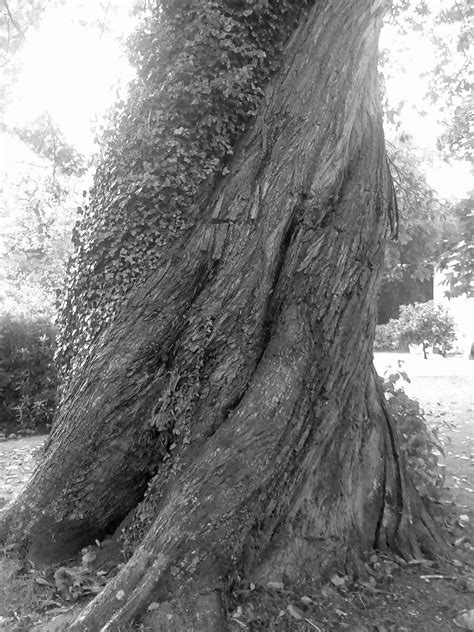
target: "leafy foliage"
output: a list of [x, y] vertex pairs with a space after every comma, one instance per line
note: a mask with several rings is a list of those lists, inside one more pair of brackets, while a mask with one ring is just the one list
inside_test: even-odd
[[54, 413], [57, 382], [53, 360], [55, 344], [55, 332], [49, 320], [7, 315], [1, 314], [0, 320], [0, 416], [3, 427], [16, 431], [35, 431], [49, 427]]
[[435, 41], [438, 45], [437, 65], [431, 79], [431, 98], [435, 101], [443, 99], [453, 112], [455, 123], [456, 119], [456, 112], [460, 105], [462, 110], [470, 101], [472, 90], [472, 64], [473, 60], [472, 49], [473, 36], [472, 14], [467, 3], [462, 3], [455, 1], [443, 8], [436, 17], [436, 24], [444, 27], [443, 31], [434, 36]]
[[3, 5], [0, 11], [0, 45], [1, 65], [4, 66], [18, 50], [25, 38], [26, 33], [29, 27], [37, 23], [46, 5], [48, 4], [46, 0], [4, 0]]
[[399, 208], [400, 222], [398, 240], [387, 243], [384, 279], [385, 283], [406, 282], [411, 278], [421, 281], [432, 277], [434, 267], [439, 261], [448, 241], [454, 239], [459, 233], [458, 225], [452, 209], [439, 201], [434, 191], [428, 184], [422, 172], [422, 157], [417, 154], [407, 139], [401, 138], [397, 145], [389, 144], [389, 154]]
[[444, 134], [439, 138], [438, 145], [439, 149], [443, 152], [446, 158], [453, 157], [466, 160], [472, 163], [474, 161], [473, 148], [471, 137], [474, 115], [472, 109], [472, 103], [466, 100], [457, 106], [454, 111], [452, 122]]
[[63, 283], [65, 268], [72, 246], [70, 236], [77, 205], [81, 199], [79, 191], [82, 183], [75, 175], [69, 175], [53, 165], [48, 158], [41, 158], [25, 148], [17, 139], [9, 138], [13, 144], [13, 154], [19, 148], [25, 150], [21, 154], [25, 162], [29, 162], [29, 169], [25, 170], [22, 164], [3, 175], [3, 184], [0, 196], [3, 229], [0, 241], [0, 261], [1, 265], [0, 286], [20, 291], [20, 304], [23, 303], [21, 292], [36, 285], [36, 292], [43, 292], [46, 300], [52, 306], [54, 302], [56, 289]]
[[429, 346], [437, 347], [443, 355], [451, 348], [455, 338], [455, 327], [454, 320], [446, 309], [441, 305], [436, 305], [431, 301], [400, 306], [400, 319], [391, 319], [385, 324], [377, 326], [374, 344], [375, 351], [406, 351], [408, 344], [423, 345], [424, 357], [426, 358], [426, 351]]
[[57, 385], [56, 369], [53, 362], [56, 332], [52, 323], [54, 315], [49, 293], [35, 283], [30, 285], [25, 282], [20, 289], [11, 284], [0, 285], [0, 424], [2, 428], [15, 433], [26, 433], [46, 430], [52, 422], [55, 408]]
[[267, 81], [278, 66], [284, 44], [295, 26], [300, 14], [311, 2], [288, 0], [248, 2], [188, 0], [180, 3], [165, 1], [153, 9], [145, 23], [130, 41], [130, 57], [137, 69], [138, 79], [131, 85], [127, 104], [118, 104], [104, 139], [104, 151], [87, 204], [74, 232], [76, 255], [70, 270], [59, 321], [61, 337], [59, 356], [66, 369], [73, 360], [72, 348], [87, 350], [92, 339], [113, 316], [117, 307], [133, 285], [142, 280], [154, 269], [164, 250], [175, 244], [180, 235], [194, 223], [193, 206], [201, 188], [226, 175], [235, 142], [255, 115]]
[[414, 3], [413, 0], [392, 0], [391, 5], [391, 10], [388, 19], [395, 24], [401, 29], [419, 29], [421, 20], [430, 12], [428, 3], [424, 0], [416, 0]]
[[474, 297], [474, 206], [473, 197], [460, 201], [456, 207], [455, 211], [458, 217], [460, 226], [460, 237], [462, 238], [449, 246], [445, 255], [441, 262], [441, 266], [446, 272], [446, 280], [448, 287], [446, 294], [450, 297], [465, 295], [469, 297]]
[[419, 402], [407, 396], [402, 384], [410, 381], [406, 373], [399, 367], [395, 370], [386, 370], [383, 381], [383, 387], [391, 415], [395, 422], [400, 440], [400, 447], [405, 459], [409, 474], [421, 497], [433, 501], [439, 501], [444, 483], [444, 468], [440, 461], [440, 457], [444, 454], [443, 447], [436, 428], [429, 428]]
[[402, 346], [403, 346], [400, 340], [401, 335], [400, 322], [396, 319], [390, 319], [388, 323], [377, 326], [374, 343], [374, 351], [400, 351]]
[[441, 305], [434, 304], [432, 300], [428, 302], [402, 306], [400, 310], [399, 327], [400, 325], [400, 340], [409, 344], [422, 344], [425, 358], [426, 358], [426, 348], [431, 345], [439, 348], [443, 354], [452, 347], [455, 337], [455, 325], [454, 320], [446, 309]]
[[0, 79], [0, 114], [3, 114], [6, 105], [19, 67], [18, 56], [17, 54], [25, 41], [28, 30], [39, 22], [47, 5], [51, 3], [51, 0], [3, 0], [0, 10], [0, 65], [2, 72]]
[[[469, 141], [461, 138], [460, 130], [465, 127], [467, 118], [463, 118], [463, 113], [469, 113], [472, 88], [471, 74], [472, 62], [472, 22], [468, 3], [455, 0], [447, 0], [438, 5], [421, 0], [414, 2], [410, 0], [393, 0], [389, 21], [401, 37], [417, 32], [431, 48], [432, 67], [430, 70], [425, 102], [411, 104], [422, 116], [427, 114], [431, 106], [436, 105], [436, 115], [443, 114], [444, 120], [451, 130], [440, 139], [440, 145], [449, 150], [455, 148], [456, 144], [450, 147], [451, 131], [457, 140], [461, 142], [460, 151], [455, 154], [459, 157], [467, 157]], [[400, 102], [396, 104], [388, 104], [385, 99], [386, 112], [390, 121], [398, 126], [400, 121], [400, 112], [407, 104]], [[384, 62], [384, 70], [388, 66]]]
[[83, 175], [86, 169], [84, 158], [79, 153], [76, 149], [67, 143], [60, 129], [54, 122], [50, 114], [44, 113], [39, 116], [26, 127], [16, 128], [11, 131], [17, 134], [20, 139], [32, 149], [37, 156], [41, 156], [49, 160], [55, 170], [59, 168], [64, 175]]
[[432, 281], [434, 270], [444, 258], [448, 244], [457, 244], [461, 239], [461, 227], [454, 206], [446, 202], [441, 202], [436, 193], [427, 182], [423, 172], [427, 158], [414, 148], [407, 136], [402, 134], [396, 143], [387, 143], [393, 178], [398, 201], [400, 222], [398, 240], [386, 243], [384, 275], [379, 300], [379, 322], [386, 322], [389, 318], [397, 315], [400, 305], [417, 301], [423, 302], [432, 298]]

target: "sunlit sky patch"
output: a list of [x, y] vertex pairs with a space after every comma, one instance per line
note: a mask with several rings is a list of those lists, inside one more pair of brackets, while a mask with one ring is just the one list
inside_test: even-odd
[[[86, 28], [76, 19], [72, 19], [68, 8], [61, 7], [47, 11], [39, 29], [29, 33], [22, 54], [22, 70], [14, 91], [12, 104], [7, 112], [7, 122], [19, 125], [25, 125], [43, 112], [48, 112], [61, 129], [67, 140], [85, 154], [91, 151], [94, 137], [93, 124], [114, 102], [118, 88], [125, 85], [133, 73], [124, 56], [122, 47], [117, 37], [108, 33]], [[123, 20], [122, 26], [126, 30], [126, 24]]]

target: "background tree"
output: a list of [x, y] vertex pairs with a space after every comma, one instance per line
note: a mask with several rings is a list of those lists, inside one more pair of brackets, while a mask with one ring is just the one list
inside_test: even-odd
[[409, 344], [422, 345], [424, 358], [427, 359], [427, 350], [429, 346], [438, 347], [443, 355], [451, 348], [455, 339], [455, 326], [454, 321], [447, 310], [442, 305], [436, 305], [431, 301], [423, 303], [401, 306], [399, 322], [400, 340]]
[[271, 579], [286, 574], [296, 579], [306, 570], [358, 569], [364, 550], [392, 548], [409, 558], [443, 545], [405, 473], [381, 388], [372, 368], [372, 346], [376, 318], [374, 300], [379, 287], [387, 227], [397, 231], [394, 193], [385, 153], [377, 80], [377, 43], [385, 2], [204, 2], [162, 2], [138, 32], [131, 50], [139, 74], [106, 142], [89, 201], [76, 230], [78, 248], [61, 314], [61, 355], [65, 376], [59, 413], [40, 465], [26, 488], [1, 519], [2, 537], [26, 548], [29, 558], [41, 564], [64, 559], [128, 521], [125, 540], [133, 555], [119, 573], [68, 630], [115, 629], [140, 616], [159, 629], [225, 630], [222, 596], [240, 575]]
[[[55, 347], [55, 316], [58, 290], [64, 282], [66, 264], [72, 250], [71, 235], [77, 208], [83, 201], [83, 192], [91, 183], [90, 166], [94, 159], [93, 132], [83, 124], [89, 110], [87, 93], [99, 70], [101, 58], [110, 54], [117, 29], [131, 10], [127, 3], [110, 1], [94, 3], [80, 2], [13, 0], [0, 4], [0, 60], [3, 68], [0, 77], [0, 176], [1, 180], [0, 199], [0, 430], [7, 435], [47, 431], [54, 411], [57, 379], [52, 357]], [[94, 61], [94, 73], [87, 67], [87, 51], [101, 39], [101, 53]], [[74, 55], [73, 46], [86, 32], [88, 49], [81, 49], [80, 63]], [[72, 134], [63, 110], [69, 108], [69, 119], [76, 113], [72, 130], [86, 130], [79, 139], [80, 152], [76, 146], [78, 133]], [[67, 78], [73, 76], [80, 91]], [[109, 85], [109, 68], [107, 77], [100, 82]]]
[[[8, 435], [48, 429], [54, 412], [57, 382], [56, 373], [52, 360], [55, 346], [54, 311], [57, 290], [63, 284], [67, 260], [71, 252], [70, 238], [76, 207], [82, 199], [80, 192], [81, 178], [74, 170], [80, 168], [74, 161], [77, 153], [65, 144], [59, 133], [52, 135], [49, 121], [37, 121], [35, 125], [18, 130], [35, 150], [30, 150], [16, 133], [3, 133], [1, 139], [7, 155], [16, 156], [1, 175], [2, 183], [0, 194], [0, 219], [2, 226], [0, 243], [0, 429]], [[48, 155], [48, 145], [53, 152]]]
[[[399, 242], [388, 244], [385, 278], [380, 295], [380, 322], [386, 322], [389, 318], [398, 316], [398, 309], [401, 304], [433, 298], [432, 276], [435, 267], [447, 256], [446, 249], [460, 242], [462, 230], [452, 203], [443, 199], [447, 194], [443, 192], [443, 161], [460, 164], [468, 158], [468, 135], [463, 137], [468, 118], [463, 118], [469, 98], [469, 69], [472, 65], [472, 51], [467, 6], [456, 2], [439, 4], [416, 2], [394, 2], [384, 40], [387, 49], [381, 52], [382, 93], [384, 112], [384, 123], [401, 216]], [[466, 192], [465, 183], [459, 182], [459, 192], [452, 189], [449, 194], [459, 200]], [[415, 39], [418, 44], [413, 47], [408, 71], [404, 48], [413, 45]], [[405, 84], [411, 88], [409, 93], [396, 79], [403, 75]], [[425, 149], [417, 148], [415, 139], [422, 142]], [[436, 165], [437, 174], [430, 173]], [[415, 83], [413, 73], [418, 72]]]
[[[424, 1], [414, 2], [394, 0], [387, 22], [389, 26], [388, 31], [399, 36], [397, 47], [402, 47], [413, 37], [423, 40], [431, 53], [428, 58], [431, 63], [426, 65], [424, 76], [419, 78], [421, 84], [425, 84], [426, 91], [423, 99], [415, 101], [391, 100], [385, 89], [383, 95], [384, 112], [388, 122], [396, 127], [399, 132], [410, 131], [404, 128], [407, 118], [401, 115], [410, 109], [414, 109], [423, 117], [429, 115], [433, 119], [443, 123], [445, 132], [456, 126], [456, 122], [461, 123], [461, 112], [469, 109], [468, 104], [471, 96], [470, 73], [472, 66], [472, 22], [468, 4], [455, 1], [446, 2], [441, 5]], [[388, 51], [382, 51], [382, 70], [386, 81], [398, 73], [406, 61], [403, 56], [399, 59]], [[442, 133], [440, 146], [444, 146]], [[414, 64], [419, 60], [413, 59]]]
[[446, 246], [444, 256], [440, 262], [441, 268], [445, 270], [447, 287], [446, 292], [448, 296], [453, 297], [464, 295], [468, 297], [474, 297], [474, 204], [472, 194], [470, 198], [462, 200], [457, 204], [454, 210], [459, 222], [460, 230], [456, 240], [451, 239]]
[[466, 100], [456, 107], [451, 125], [448, 128], [439, 140], [439, 146], [448, 160], [452, 156], [467, 160], [472, 164], [474, 160], [472, 144], [470, 141], [470, 130], [472, 130], [473, 115], [472, 110], [472, 105]]
[[385, 282], [398, 281], [412, 277], [421, 281], [432, 277], [433, 268], [446, 246], [446, 241], [459, 230], [451, 205], [439, 200], [439, 196], [427, 182], [423, 170], [423, 158], [417, 154], [410, 142], [402, 137], [398, 145], [389, 144], [389, 153], [397, 196], [400, 220], [398, 239], [387, 243], [385, 275]]
[[[51, 84], [45, 68], [35, 68], [41, 79], [35, 86], [40, 94], [24, 97], [21, 91], [36, 40], [38, 27], [55, 23], [62, 17], [69, 19], [56, 28], [76, 29], [75, 33], [86, 30], [92, 38], [96, 32], [102, 37], [115, 29], [123, 3], [103, 1], [95, 4], [93, 11], [87, 2], [74, 3], [73, 10], [63, 2], [51, 2], [15, 0], [4, 4], [0, 16], [0, 53], [2, 57], [3, 72], [0, 78], [0, 120], [2, 151], [5, 160], [1, 167], [2, 188], [0, 193], [2, 205], [1, 216], [3, 228], [0, 240], [0, 255], [2, 266], [0, 282], [1, 310], [5, 313], [5, 305], [11, 303], [6, 298], [15, 295], [17, 302], [29, 309], [32, 296], [40, 297], [38, 308], [43, 307], [43, 313], [53, 317], [57, 290], [64, 282], [65, 265], [71, 252], [71, 235], [77, 208], [83, 201], [82, 192], [90, 187], [91, 179], [90, 168], [95, 158], [91, 142], [84, 144], [87, 152], [81, 153], [67, 137], [62, 128], [64, 121], [56, 121], [57, 112], [45, 102], [42, 83]], [[25, 108], [25, 101], [38, 100], [38, 107]], [[56, 68], [58, 82], [64, 79]], [[37, 50], [37, 57], [42, 58], [41, 50]]]
[[0, 244], [0, 256], [2, 263], [2, 287], [10, 286], [23, 295], [26, 287], [36, 287], [44, 293], [44, 299], [52, 308], [55, 298], [55, 291], [63, 284], [65, 267], [71, 252], [71, 233], [77, 209], [82, 200], [82, 189], [87, 183], [84, 173], [83, 160], [72, 147], [66, 144], [49, 119], [34, 122], [33, 126], [16, 131], [33, 150], [28, 149], [14, 134], [4, 138], [4, 142], [12, 153], [21, 157], [15, 170], [11, 169], [2, 174], [2, 188], [0, 195], [2, 209], [1, 214], [3, 229]]
[[388, 143], [389, 158], [393, 175], [398, 204], [400, 223], [397, 240], [387, 242], [384, 275], [379, 298], [379, 322], [386, 322], [393, 317], [397, 317], [400, 305], [433, 299], [433, 277], [435, 268], [439, 265], [450, 244], [459, 242], [461, 234], [460, 221], [452, 204], [441, 200], [435, 190], [429, 185], [423, 172], [426, 163], [424, 157], [418, 153], [407, 136], [401, 133], [397, 144]]

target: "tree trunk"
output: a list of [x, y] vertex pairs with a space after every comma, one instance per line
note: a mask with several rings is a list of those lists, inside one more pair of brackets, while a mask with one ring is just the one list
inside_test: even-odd
[[151, 601], [160, 607], [144, 617], [155, 630], [224, 631], [223, 595], [236, 573], [262, 581], [331, 571], [335, 566], [356, 572], [364, 550], [390, 548], [409, 558], [440, 543], [429, 518], [404, 474], [396, 438], [372, 364], [376, 305], [388, 219], [394, 216], [393, 190], [385, 156], [377, 83], [377, 41], [385, 4], [380, 0], [350, 2], [321, 0], [289, 41], [283, 66], [270, 83], [255, 122], [236, 146], [229, 174], [200, 206], [200, 221], [175, 249], [164, 254], [147, 283], [132, 293], [112, 323], [95, 341], [87, 364], [73, 375], [41, 462], [24, 491], [2, 516], [2, 536], [26, 546], [29, 558], [41, 564], [67, 559], [87, 544], [112, 532], [131, 511], [138, 544], [129, 562], [71, 626], [70, 631], [113, 630], [143, 615]]

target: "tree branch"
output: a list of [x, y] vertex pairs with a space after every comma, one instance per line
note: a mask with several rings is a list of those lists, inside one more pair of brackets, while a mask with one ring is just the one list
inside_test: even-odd
[[13, 15], [8, 4], [7, 0], [3, 0], [4, 5], [11, 23], [21, 36], [23, 38], [25, 37], [25, 33], [16, 20]]

